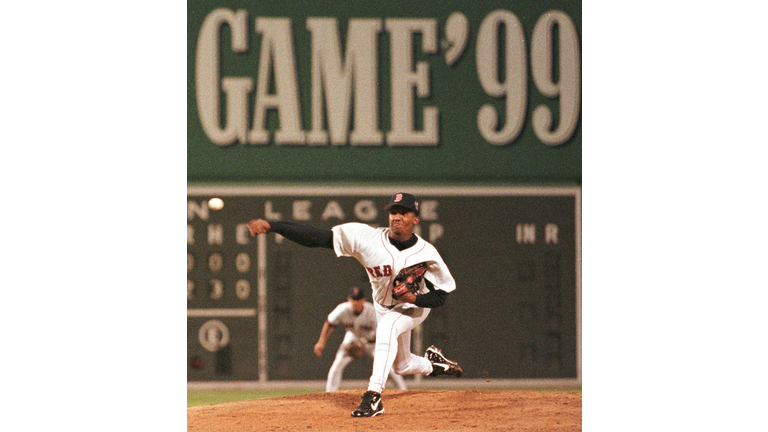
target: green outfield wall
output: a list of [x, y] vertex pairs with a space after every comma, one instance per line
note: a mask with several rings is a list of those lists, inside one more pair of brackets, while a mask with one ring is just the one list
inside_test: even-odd
[[[388, 223], [383, 208], [390, 196], [389, 188], [194, 187], [189, 189], [187, 234], [188, 374], [189, 381], [324, 380], [343, 335], [343, 328], [333, 334], [324, 357], [318, 359], [312, 351], [328, 313], [345, 298], [352, 285], [370, 288], [366, 271], [354, 258], [337, 258], [332, 250], [303, 247], [274, 234], [250, 237], [245, 223], [252, 218], [291, 220], [326, 228], [345, 222], [360, 222], [382, 226]], [[434, 309], [413, 337], [413, 351], [422, 354], [425, 347], [435, 343], [461, 363], [467, 378], [482, 379], [580, 378], [580, 188], [463, 188], [427, 187], [412, 190], [421, 198], [421, 219], [416, 232], [436, 246], [458, 283], [445, 306]], [[366, 379], [370, 373], [369, 359], [350, 364], [345, 379]], [[214, 196], [223, 198], [224, 208], [212, 211], [206, 202]]]

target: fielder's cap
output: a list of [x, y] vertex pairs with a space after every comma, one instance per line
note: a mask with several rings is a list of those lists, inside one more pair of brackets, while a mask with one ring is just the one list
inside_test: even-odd
[[419, 215], [419, 203], [412, 194], [405, 193], [397, 193], [393, 195], [388, 204], [385, 206], [385, 210], [388, 210], [395, 205], [403, 207], [409, 210], [414, 211], [417, 216]]
[[364, 299], [365, 297], [365, 292], [360, 288], [356, 286], [352, 287], [349, 293], [348, 297], [354, 299], [352, 300], [357, 300]]

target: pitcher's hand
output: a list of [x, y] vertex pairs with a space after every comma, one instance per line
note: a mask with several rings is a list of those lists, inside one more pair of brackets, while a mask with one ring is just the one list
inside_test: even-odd
[[259, 234], [263, 234], [267, 233], [270, 228], [270, 224], [266, 220], [260, 219], [255, 219], [248, 222], [247, 225], [251, 236], [255, 236]]

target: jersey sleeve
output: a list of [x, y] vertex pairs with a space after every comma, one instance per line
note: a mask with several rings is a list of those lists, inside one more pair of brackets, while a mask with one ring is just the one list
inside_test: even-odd
[[456, 283], [447, 266], [437, 251], [433, 247], [432, 252], [432, 258], [429, 263], [424, 278], [428, 280], [433, 286], [436, 289], [449, 293], [456, 289]]
[[308, 225], [290, 221], [268, 221], [270, 225], [270, 232], [274, 232], [283, 236], [301, 245], [309, 247], [317, 247], [332, 248], [332, 239], [333, 235], [331, 230], [315, 227]]
[[416, 306], [430, 308], [434, 308], [442, 306], [445, 302], [448, 296], [447, 292], [440, 290], [434, 290], [427, 293], [416, 295], [416, 299], [414, 303]]
[[333, 235], [333, 247], [335, 252], [338, 257], [346, 256], [347, 257], [355, 257], [361, 249], [361, 239], [370, 235], [375, 229], [365, 224], [361, 223], [351, 222], [332, 227]]
[[327, 320], [331, 326], [337, 326], [341, 324], [341, 321], [344, 314], [347, 303], [341, 303], [332, 310], [328, 315]]

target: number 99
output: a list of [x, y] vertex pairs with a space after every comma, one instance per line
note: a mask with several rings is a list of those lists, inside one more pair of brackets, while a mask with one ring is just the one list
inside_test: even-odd
[[[524, 123], [527, 106], [527, 78], [525, 37], [521, 23], [515, 15], [508, 11], [498, 10], [489, 14], [483, 21], [478, 32], [476, 55], [476, 66], [480, 83], [486, 93], [495, 98], [505, 98], [505, 114], [504, 125], [500, 130], [496, 130], [499, 123], [498, 114], [491, 104], [483, 105], [478, 113], [477, 122], [479, 131], [485, 140], [494, 145], [505, 145], [511, 143], [519, 136]], [[531, 39], [531, 71], [534, 83], [541, 94], [549, 98], [559, 98], [559, 126], [553, 130], [554, 117], [548, 106], [540, 105], [535, 108], [533, 114], [533, 129], [539, 140], [548, 145], [559, 145], [565, 143], [574, 133], [580, 114], [580, 52], [577, 31], [569, 16], [560, 11], [549, 11], [542, 15], [536, 23]], [[498, 32], [503, 23], [505, 31], [504, 80], [500, 78], [499, 67]], [[555, 28], [559, 37], [558, 64], [558, 82], [553, 79], [553, 32]]]

